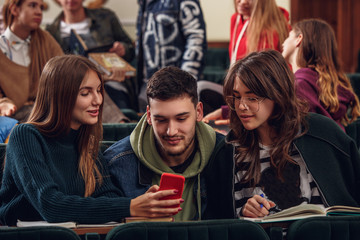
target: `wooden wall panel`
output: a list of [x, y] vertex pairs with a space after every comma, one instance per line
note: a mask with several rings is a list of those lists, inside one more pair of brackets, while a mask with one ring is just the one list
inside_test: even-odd
[[[353, 0], [352, 4], [353, 26], [352, 32], [351, 34], [353, 38], [353, 50], [352, 48], [353, 54], [352, 53], [353, 63], [353, 67], [352, 72], [354, 72], [356, 68], [356, 67], [360, 66], [360, 61], [359, 63], [358, 60], [358, 56], [360, 49], [360, 1], [358, 0]], [[360, 71], [360, 67], [358, 68]]]
[[291, 22], [293, 23], [306, 18], [320, 18], [328, 22], [334, 29], [338, 43], [340, 61], [343, 63], [343, 69], [347, 72], [353, 72], [357, 65], [357, 55], [360, 48], [360, 0], [291, 0]]
[[341, 61], [342, 59], [342, 64], [344, 69], [349, 72], [353, 67], [353, 61], [352, 57], [353, 49], [353, 40], [352, 36], [353, 26], [354, 25], [352, 20], [353, 18], [352, 9], [352, 4], [353, 0], [344, 0], [346, 1], [339, 0], [338, 3], [338, 11], [337, 16], [338, 22], [336, 30], [337, 36], [336, 34], [338, 45], [338, 50]]

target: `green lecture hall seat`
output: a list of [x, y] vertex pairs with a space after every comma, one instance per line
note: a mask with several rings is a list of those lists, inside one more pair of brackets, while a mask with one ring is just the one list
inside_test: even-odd
[[53, 226], [31, 227], [0, 227], [0, 239], [3, 240], [80, 240], [80, 238], [75, 232], [70, 229], [62, 227]]
[[360, 216], [329, 216], [325, 217], [313, 217], [300, 220], [294, 222], [290, 226], [287, 232], [287, 239], [290, 240], [319, 240], [317, 239], [326, 240], [356, 240], [360, 239]]
[[200, 80], [204, 80], [220, 84], [223, 84], [223, 81], [226, 75], [227, 69], [229, 68], [230, 62], [229, 58], [228, 49], [226, 48], [218, 48], [212, 47], [214, 48], [208, 48], [207, 52], [205, 56], [205, 66], [203, 72], [203, 79]]
[[106, 237], [106, 240], [132, 240], [136, 239], [147, 240], [243, 240], [269, 240], [269, 238], [265, 231], [259, 224], [249, 221], [234, 219], [227, 219], [225, 220], [208, 220], [188, 222], [137, 222], [124, 224], [116, 227], [109, 232]]

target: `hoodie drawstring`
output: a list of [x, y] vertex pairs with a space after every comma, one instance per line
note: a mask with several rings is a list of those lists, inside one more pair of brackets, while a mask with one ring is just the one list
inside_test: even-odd
[[198, 175], [198, 179], [197, 183], [198, 181], [197, 192], [197, 199], [198, 209], [198, 213], [199, 217], [198, 220], [202, 220], [201, 217], [202, 219], [201, 208], [201, 190], [200, 185], [201, 187], [200, 180], [200, 172]]

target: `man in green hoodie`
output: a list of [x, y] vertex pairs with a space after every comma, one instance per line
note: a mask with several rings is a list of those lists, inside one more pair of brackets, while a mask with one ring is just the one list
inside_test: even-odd
[[184, 201], [181, 205], [182, 210], [175, 217], [175, 221], [181, 221], [220, 218], [234, 218], [234, 206], [220, 203], [232, 201], [232, 191], [222, 191], [232, 185], [233, 177], [232, 147], [225, 144], [223, 135], [215, 132], [213, 128], [202, 122], [203, 114], [202, 102], [198, 102], [197, 83], [192, 75], [176, 67], [167, 67], [158, 71], [152, 76], [147, 85], [147, 94], [148, 102], [147, 111], [129, 137], [123, 139], [113, 145], [105, 151], [104, 156], [109, 164], [111, 174], [115, 184], [124, 192], [125, 196], [134, 197], [141, 195], [152, 185], [159, 184], [161, 174], [165, 172], [179, 174], [185, 177], [185, 184], [183, 194]]

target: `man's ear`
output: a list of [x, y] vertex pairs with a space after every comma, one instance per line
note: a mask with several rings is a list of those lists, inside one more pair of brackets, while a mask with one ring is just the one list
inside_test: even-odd
[[297, 38], [296, 41], [296, 47], [300, 47], [299, 46], [301, 43], [303, 39], [303, 34], [300, 33]]
[[197, 106], [196, 107], [196, 115], [197, 113], [196, 120], [198, 121], [202, 121], [203, 117], [203, 106], [202, 102], [198, 102]]
[[147, 105], [147, 111], [146, 109], [147, 117], [147, 121], [149, 125], [152, 125], [151, 120], [151, 116], [150, 107], [151, 106]]

